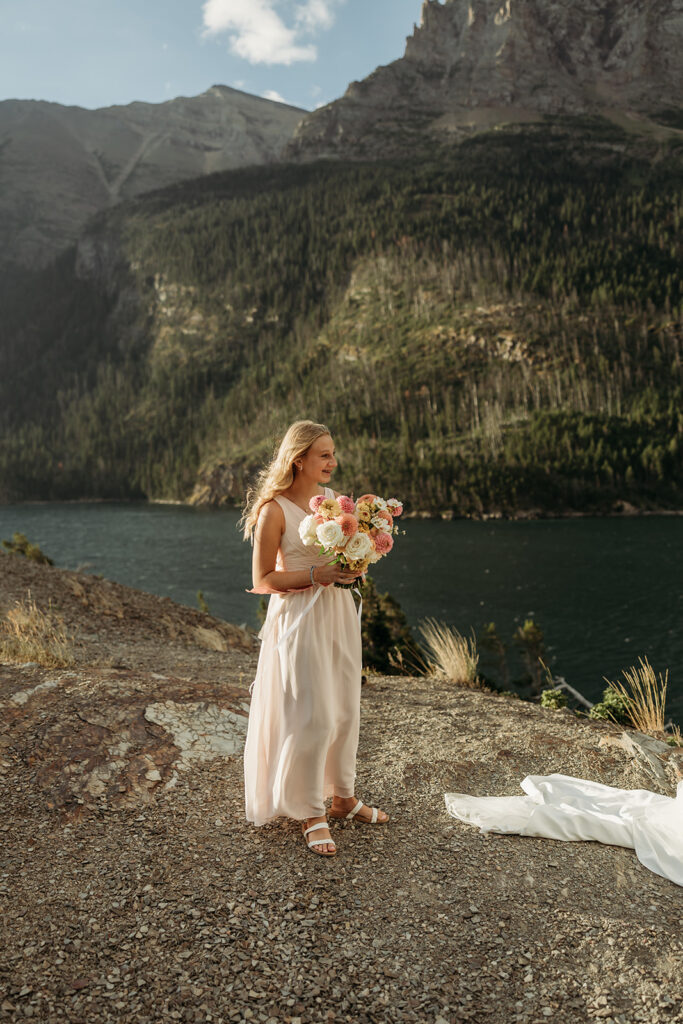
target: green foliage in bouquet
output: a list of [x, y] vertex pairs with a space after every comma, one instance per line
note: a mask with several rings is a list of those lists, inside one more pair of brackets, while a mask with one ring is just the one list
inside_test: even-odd
[[423, 653], [413, 637], [405, 616], [398, 602], [389, 593], [379, 594], [371, 577], [367, 576], [360, 586], [363, 603], [361, 631], [363, 651], [363, 665], [380, 673], [391, 674], [413, 674], [423, 659]]
[[567, 706], [567, 696], [561, 690], [555, 689], [547, 689], [541, 692], [541, 706], [545, 708], [556, 710]]
[[14, 532], [11, 541], [6, 540], [2, 540], [2, 546], [11, 554], [15, 554], [23, 556], [40, 564], [54, 565], [54, 563], [50, 558], [43, 553], [38, 545], [30, 543], [25, 535], [19, 532]]

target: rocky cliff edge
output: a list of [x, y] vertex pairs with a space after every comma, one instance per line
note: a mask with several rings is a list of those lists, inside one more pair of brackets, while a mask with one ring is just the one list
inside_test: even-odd
[[249, 634], [188, 608], [102, 580], [4, 556], [0, 557], [0, 604], [6, 610], [30, 591], [38, 606], [58, 612], [72, 636], [73, 665], [60, 669], [0, 664], [0, 892], [4, 951], [0, 963], [0, 1020], [134, 1021], [285, 1021], [537, 1022], [681, 1022], [680, 889], [641, 866], [630, 849], [480, 833], [445, 814], [444, 791], [485, 795], [517, 794], [524, 775], [563, 772], [627, 788], [661, 788], [643, 764], [626, 753], [614, 728], [486, 692], [460, 690], [425, 679], [370, 677], [363, 689], [357, 792], [391, 813], [387, 827], [335, 823], [338, 856], [323, 860], [306, 851], [297, 823], [283, 820], [257, 830], [244, 820], [241, 748], [257, 651]]

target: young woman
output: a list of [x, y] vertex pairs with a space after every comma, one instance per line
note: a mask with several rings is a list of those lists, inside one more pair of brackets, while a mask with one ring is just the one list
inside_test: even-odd
[[366, 806], [353, 795], [359, 726], [362, 653], [359, 621], [351, 591], [333, 586], [336, 582], [350, 584], [356, 577], [302, 542], [298, 531], [313, 495], [338, 496], [327, 484], [337, 464], [332, 436], [324, 425], [300, 420], [289, 427], [271, 464], [262, 471], [255, 490], [248, 494], [243, 517], [244, 537], [253, 541], [253, 593], [271, 593], [267, 616], [261, 633], [262, 643], [253, 691], [244, 756], [246, 818], [259, 826], [282, 815], [301, 821], [306, 844], [315, 853], [329, 856], [337, 853], [328, 826], [324, 800], [334, 797], [329, 816], [373, 823], [388, 821], [386, 813]]

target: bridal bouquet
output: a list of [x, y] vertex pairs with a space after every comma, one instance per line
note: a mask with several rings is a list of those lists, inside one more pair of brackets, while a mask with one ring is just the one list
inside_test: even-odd
[[[372, 494], [364, 494], [356, 501], [350, 497], [341, 494], [337, 499], [318, 495], [312, 498], [310, 504], [311, 513], [302, 520], [299, 530], [300, 538], [306, 546], [318, 546], [320, 554], [334, 555], [333, 561], [338, 562], [344, 568], [363, 576], [370, 565], [375, 563], [390, 552], [394, 544], [393, 535], [399, 532], [393, 521], [404, 512], [401, 502], [394, 498], [387, 500]], [[334, 585], [348, 589], [356, 584], [338, 584]]]

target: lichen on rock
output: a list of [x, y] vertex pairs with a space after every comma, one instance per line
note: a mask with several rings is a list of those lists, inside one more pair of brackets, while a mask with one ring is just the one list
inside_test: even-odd
[[236, 714], [215, 704], [194, 702], [180, 703], [171, 700], [147, 706], [144, 713], [147, 720], [161, 726], [173, 735], [173, 743], [180, 749], [180, 756], [175, 765], [182, 769], [191, 768], [191, 761], [208, 760], [241, 752], [246, 732], [246, 718], [244, 714]]

